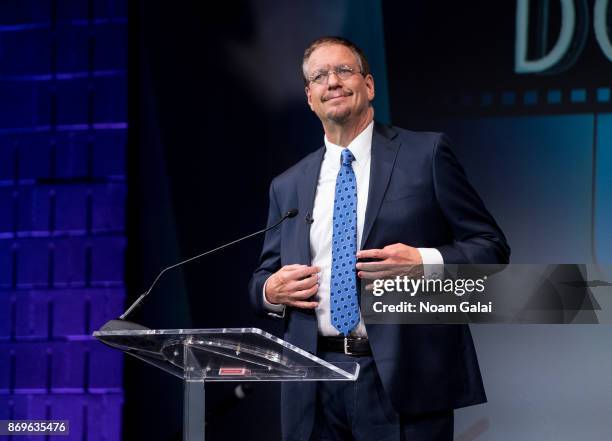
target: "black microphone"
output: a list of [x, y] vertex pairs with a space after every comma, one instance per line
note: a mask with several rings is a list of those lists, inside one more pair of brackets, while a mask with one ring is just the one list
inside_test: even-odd
[[147, 291], [140, 295], [138, 299], [117, 319], [111, 320], [100, 328], [102, 331], [111, 330], [127, 329], [126, 327], [133, 329], [138, 326], [141, 329], [147, 329], [141, 325], [125, 321], [125, 319], [150, 293], [158, 281], [165, 272], [200, 258], [218, 251], [247, 239], [266, 232], [276, 227], [289, 218], [295, 217], [299, 211], [295, 207], [287, 211], [277, 222], [270, 226], [258, 231], [225, 244], [172, 265], [165, 268], [159, 273]]
[[312, 217], [310, 212], [306, 214], [305, 221], [305, 222], [310, 225], [310, 224], [314, 223], [314, 219]]

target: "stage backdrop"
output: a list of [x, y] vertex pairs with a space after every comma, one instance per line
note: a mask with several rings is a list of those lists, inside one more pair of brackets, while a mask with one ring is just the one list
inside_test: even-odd
[[[508, 236], [516, 263], [610, 263], [610, 141], [610, 54], [607, 36], [609, 10], [600, 2], [508, 0], [487, 5], [458, 2], [314, 2], [291, 4], [275, 1], [242, 1], [211, 11], [203, 7], [164, 8], [146, 1], [141, 8], [141, 73], [137, 74], [141, 93], [139, 126], [141, 156], [162, 162], [141, 167], [164, 172], [139, 183], [142, 201], [158, 201], [147, 192], [163, 184], [165, 202], [158, 209], [168, 220], [149, 238], [164, 241], [175, 235], [178, 255], [163, 253], [166, 259], [193, 254], [260, 227], [266, 220], [268, 185], [273, 177], [322, 144], [322, 127], [306, 106], [299, 68], [303, 48], [311, 38], [334, 33], [352, 38], [365, 49], [373, 65], [377, 88], [375, 118], [413, 129], [447, 131], [471, 179]], [[606, 350], [612, 336], [610, 327], [582, 326], [489, 326], [473, 327], [490, 403], [457, 413], [457, 439], [600, 439], [610, 431], [611, 383], [606, 373], [612, 366], [612, 354]], [[254, 321], [247, 304], [246, 284], [258, 258], [260, 239], [184, 269], [146, 308], [172, 311], [179, 300], [190, 305], [184, 322], [196, 326], [231, 326], [253, 324], [280, 333], [274, 322]], [[212, 404], [234, 402], [210, 420], [211, 432], [237, 437], [245, 433], [260, 433], [263, 440], [277, 436], [277, 391], [275, 385], [253, 385], [252, 393], [242, 401], [232, 400], [232, 387], [214, 386]], [[154, 275], [150, 269], [142, 283]]]
[[[486, 3], [444, 2], [243, 0], [213, 5], [195, 1], [97, 0], [17, 0], [0, 2], [0, 418], [70, 418], [75, 440], [180, 440], [181, 381], [107, 349], [88, 337], [92, 330], [121, 311], [125, 302], [141, 294], [162, 267], [262, 227], [266, 220], [269, 180], [323, 143], [321, 125], [307, 107], [300, 70], [303, 48], [311, 39], [328, 33], [352, 38], [367, 51], [376, 81], [375, 118], [413, 129], [444, 131], [451, 136], [469, 177], [508, 236], [515, 263], [609, 263], [612, 259], [612, 135], [610, 9], [606, 0], [506, 0]], [[480, 326], [472, 327], [490, 403], [456, 412], [456, 440], [602, 440], [612, 433], [611, 328], [601, 326]], [[248, 306], [246, 286], [261, 249], [259, 238], [167, 275], [133, 319], [154, 328], [257, 326], [281, 335], [278, 323], [256, 319]], [[279, 439], [278, 384], [252, 384], [239, 399], [232, 384], [209, 387], [208, 439]], [[594, 278], [611, 280], [604, 271]]]
[[[325, 33], [348, 36], [364, 47], [373, 65], [378, 95], [374, 102], [376, 118], [412, 129], [448, 132], [471, 180], [507, 234], [514, 263], [610, 263], [611, 218], [610, 197], [610, 92], [609, 9], [604, 2], [506, 0], [485, 5], [460, 2], [315, 2], [245, 1], [222, 5], [213, 12], [203, 5], [185, 4], [172, 8], [144, 1], [132, 17], [138, 17], [139, 70], [131, 70], [133, 101], [139, 110], [131, 127], [141, 140], [135, 143], [139, 181], [130, 180], [130, 192], [137, 196], [131, 212], [139, 215], [144, 253], [138, 262], [156, 262], [142, 271], [141, 286], [151, 279], [158, 265], [205, 250], [261, 227], [265, 223], [269, 180], [322, 144], [321, 125], [307, 108], [300, 74], [301, 54], [308, 41]], [[457, 412], [457, 438], [461, 440], [551, 440], [602, 439], [611, 432], [612, 384], [607, 373], [612, 369], [611, 328], [601, 326], [485, 326], [472, 327], [490, 403]], [[173, 274], [141, 313], [146, 324], [202, 327], [255, 325], [279, 333], [278, 323], [254, 319], [247, 303], [246, 285], [257, 260], [262, 240], [254, 240]], [[244, 400], [234, 399], [233, 386], [213, 385], [209, 405], [218, 410], [209, 420], [210, 435], [235, 439], [259, 434], [261, 440], [278, 438], [278, 386], [254, 385]], [[143, 421], [146, 415], [133, 413], [126, 421]], [[149, 211], [140, 210], [137, 204], [147, 204]], [[609, 273], [593, 277], [609, 280]]]

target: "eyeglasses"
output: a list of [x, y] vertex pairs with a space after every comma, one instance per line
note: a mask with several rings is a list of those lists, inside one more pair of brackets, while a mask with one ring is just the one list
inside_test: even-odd
[[340, 80], [345, 80], [349, 78], [356, 73], [354, 69], [349, 66], [345, 65], [337, 66], [330, 70], [320, 70], [313, 73], [308, 79], [311, 82], [322, 85], [327, 84], [330, 74], [334, 73]]

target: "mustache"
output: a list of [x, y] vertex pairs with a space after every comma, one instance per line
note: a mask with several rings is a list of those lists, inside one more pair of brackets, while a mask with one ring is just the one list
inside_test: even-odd
[[347, 97], [353, 95], [353, 92], [350, 90], [343, 90], [343, 91], [339, 93], [336, 91], [331, 92], [323, 96], [322, 95], [321, 101], [324, 102], [329, 100], [333, 98], [340, 97], [340, 96]]

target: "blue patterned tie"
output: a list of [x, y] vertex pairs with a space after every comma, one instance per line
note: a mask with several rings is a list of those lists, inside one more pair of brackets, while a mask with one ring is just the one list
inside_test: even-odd
[[357, 228], [357, 200], [356, 179], [351, 163], [356, 159], [350, 150], [345, 148], [341, 153], [342, 164], [336, 180], [334, 208], [333, 215], [333, 234], [331, 282], [330, 292], [331, 318], [333, 326], [345, 336], [356, 327], [360, 320], [358, 299], [357, 294], [356, 266]]

